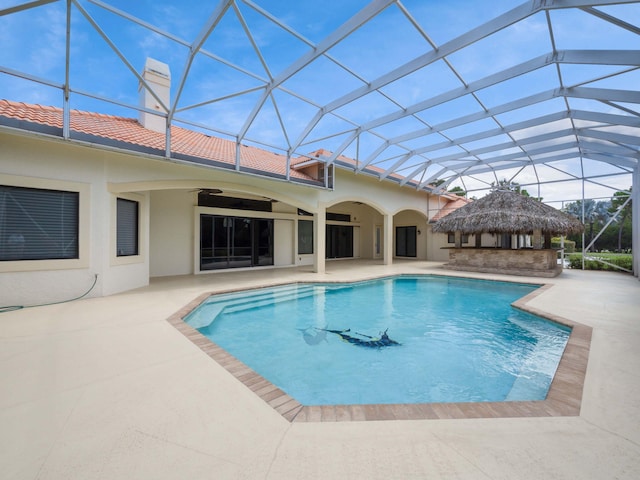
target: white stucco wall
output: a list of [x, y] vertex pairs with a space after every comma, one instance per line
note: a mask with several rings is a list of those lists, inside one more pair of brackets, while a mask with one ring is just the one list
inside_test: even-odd
[[[105, 238], [109, 239], [104, 248], [98, 250], [100, 260], [107, 263], [101, 268], [101, 275], [103, 279], [102, 295], [108, 295], [140, 287], [148, 284], [149, 274], [149, 196], [148, 192], [115, 195], [108, 194], [109, 203], [104, 207], [105, 215], [109, 220], [103, 224], [105, 231]], [[116, 212], [118, 197], [139, 202], [139, 255], [120, 257], [116, 255], [117, 248], [116, 231], [117, 217]]]
[[193, 242], [194, 223], [193, 206], [195, 193], [185, 190], [151, 191], [150, 230], [150, 236], [153, 240], [150, 244], [150, 276], [153, 277], [188, 274], [193, 273], [194, 240]]
[[410, 210], [405, 210], [394, 216], [394, 226], [415, 226], [418, 230], [416, 241], [416, 259], [422, 260], [426, 260], [428, 256], [428, 231], [426, 218], [420, 213]]
[[[82, 189], [81, 207], [85, 220], [81, 222], [81, 258], [76, 261], [52, 262], [0, 262], [0, 305], [45, 303], [73, 298], [85, 292], [97, 280], [89, 296], [107, 295], [147, 285], [150, 277], [190, 274], [194, 273], [198, 228], [195, 224], [197, 196], [194, 192], [199, 188], [219, 188], [231, 195], [274, 199], [273, 212], [265, 214], [275, 221], [274, 266], [314, 263], [313, 255], [296, 255], [298, 207], [309, 212], [342, 211], [350, 214], [357, 233], [354, 254], [361, 258], [373, 258], [375, 225], [384, 225], [386, 215], [397, 225], [416, 225], [422, 232], [418, 239], [418, 258], [429, 258], [433, 251], [426, 226], [429, 203], [428, 194], [351, 172], [336, 170], [334, 191], [293, 184], [283, 181], [188, 165], [87, 146], [42, 136], [15, 134], [0, 131], [0, 180], [4, 183], [40, 188], [60, 182]], [[117, 197], [130, 198], [140, 202], [141, 211], [140, 254], [133, 257], [117, 257], [115, 253], [115, 201]]]
[[430, 261], [448, 261], [449, 257], [449, 252], [447, 247], [450, 246], [447, 242], [447, 234], [436, 234], [432, 232], [430, 224], [427, 229], [428, 233], [427, 256]]
[[295, 264], [294, 257], [294, 221], [285, 219], [276, 219], [274, 222], [274, 266], [289, 266]]
[[334, 191], [319, 191], [318, 200], [328, 205], [335, 205], [344, 201], [359, 201], [376, 209], [380, 212], [388, 212], [392, 214], [405, 210], [410, 206], [410, 208], [427, 214], [429, 201], [426, 192], [419, 192], [414, 189], [406, 187], [401, 187], [397, 184], [390, 182], [382, 182], [372, 177], [362, 174], [357, 175], [349, 171], [337, 170]]
[[[76, 260], [53, 260], [6, 262], [0, 262], [0, 304], [13, 303], [31, 305], [68, 300], [86, 292], [96, 280], [95, 284], [87, 296], [103, 296], [146, 285], [149, 278], [149, 193], [144, 191], [120, 193], [111, 191], [109, 185], [141, 174], [152, 161], [39, 136], [8, 135], [0, 132], [0, 183], [33, 188], [68, 190], [85, 189], [87, 194], [81, 192], [79, 238], [80, 258]], [[140, 255], [133, 257], [117, 257], [115, 246], [115, 200], [118, 195], [140, 201]]]
[[98, 188], [97, 185], [104, 185], [103, 175], [104, 163], [101, 152], [93, 152], [87, 149], [79, 149], [61, 142], [53, 146], [47, 142], [25, 136], [11, 136], [0, 133], [0, 184], [11, 185], [33, 188], [47, 188], [80, 192], [80, 217], [81, 229], [79, 241], [80, 259], [74, 260], [0, 262], [0, 306], [13, 305], [38, 305], [66, 300], [84, 294], [93, 286], [88, 296], [103, 296], [105, 278], [102, 271], [109, 261], [102, 255], [109, 246], [108, 210], [110, 197], [104, 188]]

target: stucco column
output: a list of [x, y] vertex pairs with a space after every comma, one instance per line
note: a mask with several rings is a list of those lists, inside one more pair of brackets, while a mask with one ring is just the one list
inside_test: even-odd
[[461, 231], [455, 231], [454, 234], [454, 247], [457, 248], [462, 248], [462, 236]]
[[393, 216], [389, 214], [383, 214], [383, 264], [387, 265], [391, 265], [393, 262]]
[[325, 273], [326, 247], [326, 209], [324, 206], [320, 206], [314, 216], [314, 273]]

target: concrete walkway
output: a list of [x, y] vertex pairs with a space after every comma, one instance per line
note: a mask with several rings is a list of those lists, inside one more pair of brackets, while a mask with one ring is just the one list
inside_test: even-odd
[[[165, 319], [204, 292], [293, 280], [357, 279], [393, 273], [445, 273], [437, 263], [399, 262], [390, 267], [364, 262], [328, 262], [326, 275], [317, 275], [305, 268], [268, 270], [156, 279], [149, 287], [118, 295], [0, 313], [0, 476], [4, 479], [303, 479], [640, 479], [640, 281], [625, 274], [566, 270], [559, 278], [543, 280], [555, 286], [532, 299], [528, 305], [593, 327], [593, 335], [580, 417], [313, 423], [289, 423], [169, 324]], [[493, 278], [541, 283], [539, 279], [492, 276]]]

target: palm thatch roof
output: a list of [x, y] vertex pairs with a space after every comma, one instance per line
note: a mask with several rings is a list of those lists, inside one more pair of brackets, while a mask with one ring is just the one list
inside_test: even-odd
[[464, 234], [493, 233], [531, 234], [536, 230], [551, 234], [566, 234], [579, 233], [584, 230], [583, 224], [576, 218], [547, 205], [536, 199], [508, 190], [497, 190], [452, 212], [435, 222], [433, 226], [433, 232], [452, 233], [458, 231]]

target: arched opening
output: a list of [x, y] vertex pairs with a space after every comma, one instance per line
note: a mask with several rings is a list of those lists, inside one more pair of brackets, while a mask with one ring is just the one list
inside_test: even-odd
[[393, 218], [394, 232], [394, 258], [408, 259], [426, 260], [428, 256], [427, 226], [427, 219], [425, 214], [416, 210], [407, 209], [396, 213]]
[[326, 208], [325, 259], [382, 259], [384, 250], [384, 215], [376, 208], [361, 201], [351, 200], [337, 203]]

